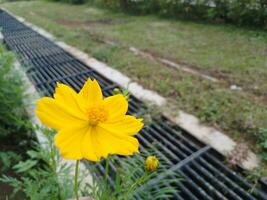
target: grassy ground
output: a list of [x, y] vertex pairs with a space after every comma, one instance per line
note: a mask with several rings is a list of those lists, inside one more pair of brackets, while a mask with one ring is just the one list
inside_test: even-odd
[[[146, 87], [157, 91], [164, 96], [168, 98], [179, 108], [200, 117], [203, 122], [213, 125], [229, 134], [233, 138], [239, 141], [251, 140], [250, 144], [254, 145], [258, 138], [258, 130], [267, 126], [267, 98], [266, 94], [267, 86], [267, 33], [257, 31], [241, 29], [224, 25], [212, 25], [189, 22], [161, 19], [154, 16], [131, 16], [120, 13], [116, 13], [86, 5], [76, 6], [64, 4], [36, 1], [7, 3], [1, 5], [18, 15], [24, 17], [29, 21], [51, 32], [59, 38], [76, 47], [111, 65], [126, 74]], [[220, 78], [223, 83], [212, 83], [199, 77], [188, 74], [165, 66], [147, 59], [137, 56], [123, 48], [111, 46], [100, 41], [102, 39], [114, 41], [125, 46], [134, 46], [160, 56], [165, 57], [179, 63], [184, 63], [199, 71]], [[233, 91], [228, 88], [232, 83], [243, 87], [244, 91]]]

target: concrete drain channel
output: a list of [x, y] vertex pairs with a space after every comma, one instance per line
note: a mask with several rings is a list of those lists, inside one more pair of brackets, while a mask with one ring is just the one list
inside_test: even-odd
[[[227, 167], [224, 163], [224, 158], [212, 148], [200, 142], [194, 138], [188, 133], [171, 123], [163, 117], [158, 117], [146, 126], [137, 136], [140, 142], [140, 150], [145, 153], [151, 144], [155, 144], [156, 148], [154, 153], [163, 161], [167, 164], [169, 170], [181, 176], [181, 180], [171, 184], [177, 188], [177, 193], [174, 193], [172, 198], [164, 198], [169, 199], [201, 200], [208, 199], [239, 200], [243, 199], [252, 200], [267, 200], [267, 194], [259, 183], [257, 187], [252, 186], [244, 177], [237, 172]], [[25, 68], [27, 75], [39, 93], [48, 96], [52, 96], [56, 82], [61, 82], [69, 85], [77, 91], [79, 90], [88, 77], [95, 78], [99, 81], [105, 96], [111, 95], [114, 88], [119, 88], [118, 85], [112, 82], [77, 59], [49, 40], [22, 23], [4, 11], [0, 11], [0, 25], [4, 38], [4, 42], [7, 48], [17, 53], [20, 61]], [[146, 105], [133, 96], [130, 96], [129, 103], [129, 113], [135, 115], [141, 115], [146, 112]], [[113, 176], [116, 170], [115, 169], [114, 163], [110, 163], [111, 168], [110, 173], [110, 185], [114, 184]], [[100, 175], [104, 173], [104, 163], [100, 163], [97, 168]], [[159, 190], [158, 186], [153, 184], [153, 179], [151, 187]], [[160, 178], [173, 178], [170, 174]], [[137, 194], [136, 199], [140, 199]]]

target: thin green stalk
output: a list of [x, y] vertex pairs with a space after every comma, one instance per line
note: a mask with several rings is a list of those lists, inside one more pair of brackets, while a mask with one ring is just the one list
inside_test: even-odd
[[48, 138], [49, 143], [50, 147], [50, 154], [52, 162], [51, 165], [55, 178], [56, 176], [59, 193], [58, 194], [58, 199], [61, 200], [63, 199], [63, 196], [61, 191], [61, 187], [60, 183], [58, 179], [57, 167], [56, 154], [56, 150], [54, 145], [53, 144], [53, 140], [51, 136], [47, 136]]
[[51, 142], [51, 154], [52, 164], [53, 170], [56, 176], [57, 172], [57, 168], [56, 157], [55, 159], [56, 155], [55, 148]]
[[108, 186], [107, 180], [108, 182], [109, 170], [109, 156], [106, 160], [105, 171], [105, 181]]
[[75, 179], [74, 188], [76, 200], [79, 200], [78, 189], [78, 180], [79, 166], [79, 160], [76, 161], [75, 174]]
[[124, 200], [125, 199], [126, 199], [129, 194], [139, 185], [143, 183], [147, 177], [148, 174], [146, 173], [148, 172], [144, 172], [144, 174], [132, 184], [128, 190], [124, 193], [120, 199]]

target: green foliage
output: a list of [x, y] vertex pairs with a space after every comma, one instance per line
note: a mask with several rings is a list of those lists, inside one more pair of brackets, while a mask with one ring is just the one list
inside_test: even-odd
[[[14, 55], [4, 50], [4, 48], [0, 46], [0, 139], [2, 140], [8, 137], [16, 132], [23, 132], [27, 130], [30, 125], [26, 122], [27, 116], [24, 105], [24, 101], [26, 97], [24, 93], [25, 88], [22, 80], [20, 76], [14, 69], [13, 63], [14, 59]], [[16, 136], [19, 137], [18, 133]]]
[[256, 133], [258, 138], [259, 138], [259, 145], [262, 150], [263, 151], [261, 155], [263, 160], [267, 161], [267, 128], [260, 128], [262, 129], [258, 129], [260, 130]]
[[114, 180], [114, 186], [111, 186], [107, 179], [107, 175], [98, 176], [97, 166], [94, 164], [90, 164], [89, 167], [90, 171], [96, 176], [93, 176], [93, 184], [89, 186], [85, 194], [92, 198], [96, 200], [128, 200], [135, 199], [137, 196], [142, 199], [163, 199], [169, 197], [171, 197], [173, 193], [177, 193], [177, 189], [173, 186], [176, 181], [181, 181], [179, 174], [173, 172], [168, 170], [169, 166], [162, 160], [160, 160], [160, 164], [158, 169], [153, 172], [146, 172], [144, 169], [144, 164], [145, 160], [148, 155], [153, 155], [153, 147], [152, 150], [148, 152], [143, 152], [139, 155], [135, 155], [127, 158], [123, 157], [114, 156], [105, 161], [106, 166], [105, 170], [107, 171], [108, 167], [112, 165], [116, 167], [116, 172], [113, 171], [107, 174]]
[[[13, 2], [19, 1], [23, 1], [25, 0], [0, 0], [0, 3]], [[31, 0], [27, 0], [25, 1], [30, 1]]]
[[112, 92], [113, 94], [114, 95], [121, 94], [128, 100], [130, 96], [129, 90], [128, 89], [124, 89], [114, 88]]
[[20, 172], [25, 171], [33, 166], [37, 163], [19, 163], [22, 159], [27, 159], [26, 151], [33, 146], [35, 142], [35, 138], [33, 132], [33, 128], [30, 122], [27, 114], [25, 108], [25, 102], [27, 102], [27, 96], [24, 92], [25, 88], [20, 72], [17, 72], [14, 67], [14, 55], [6, 50], [0, 45], [0, 168], [1, 174], [8, 174], [13, 176], [17, 176]]
[[[155, 147], [150, 151], [146, 151], [139, 155], [135, 155], [130, 157], [121, 157], [115, 156], [103, 161], [107, 163], [105, 170], [115, 182], [114, 188], [111, 186], [107, 176], [94, 176], [91, 186], [82, 184], [84, 180], [85, 174], [80, 174], [79, 181], [80, 185], [79, 189], [82, 196], [89, 196], [96, 200], [131, 200], [138, 196], [144, 199], [163, 199], [170, 196], [174, 193], [177, 193], [177, 189], [172, 186], [174, 182], [180, 181], [179, 175], [167, 170], [170, 167], [161, 159], [159, 167], [155, 172], [146, 172], [144, 169], [144, 164], [145, 160], [148, 155], [153, 155], [153, 150]], [[38, 143], [34, 149], [27, 151], [28, 159], [21, 161], [12, 168], [19, 176], [19, 178], [4, 175], [0, 179], [1, 182], [11, 185], [14, 189], [13, 195], [20, 191], [24, 193], [27, 199], [36, 200], [63, 200], [68, 199], [74, 196], [73, 191], [73, 177], [71, 173], [72, 168], [67, 165], [60, 162], [61, 158], [53, 143], [54, 132], [46, 129], [39, 129], [48, 140], [43, 149]], [[90, 172], [93, 174], [97, 173], [97, 163], [89, 163]], [[110, 169], [111, 164], [116, 166], [116, 173]]]
[[14, 55], [8, 52], [0, 45], [0, 159], [0, 169], [3, 172], [9, 171], [10, 167], [12, 166], [21, 159], [25, 152], [28, 147], [32, 145], [34, 140], [31, 124], [29, 123], [25, 108], [23, 99], [26, 100], [26, 96], [24, 93], [24, 85], [22, 80], [20, 76], [14, 69]]
[[85, 3], [85, 0], [48, 0], [46, 1], [58, 2], [62, 2], [72, 4], [81, 4]]
[[21, 160], [21, 156], [12, 151], [7, 151], [3, 152], [0, 152], [0, 158], [2, 166], [1, 165], [0, 171], [4, 172], [10, 169], [13, 165]]
[[267, 4], [265, 0], [221, 0], [214, 0], [210, 1], [206, 0], [194, 0], [196, 1], [188, 0], [141, 0], [137, 1], [133, 0], [94, 0], [93, 2], [100, 5], [115, 9], [121, 9], [128, 12], [139, 14], [158, 14], [162, 16], [173, 17], [177, 17], [187, 19], [204, 20], [221, 22], [224, 21], [234, 23], [240, 25], [250, 25], [262, 27], [267, 29]]
[[22, 99], [23, 94], [21, 86], [21, 80], [15, 74], [11, 72], [13, 65], [13, 61], [14, 57], [13, 54], [7, 53], [1, 46], [0, 51], [0, 91], [0, 114], [1, 112], [0, 119], [0, 128], [1, 130], [0, 137], [3, 137], [7, 135], [15, 129], [13, 128], [17, 129], [20, 123], [21, 115], [23, 112], [21, 105], [23, 104]]
[[38, 143], [35, 148], [35, 149], [27, 151], [28, 159], [21, 161], [12, 168], [19, 176], [19, 178], [12, 177], [4, 175], [0, 180], [1, 181], [10, 185], [14, 188], [14, 196], [18, 191], [22, 191], [28, 199], [35, 200], [64, 200], [69, 198], [73, 196], [72, 190], [73, 186], [72, 182], [73, 182], [72, 178], [70, 175], [70, 168], [66, 165], [59, 165], [60, 157], [53, 144], [53, 139], [54, 133], [46, 129], [41, 129], [48, 141], [45, 145], [46, 148], [42, 148]]

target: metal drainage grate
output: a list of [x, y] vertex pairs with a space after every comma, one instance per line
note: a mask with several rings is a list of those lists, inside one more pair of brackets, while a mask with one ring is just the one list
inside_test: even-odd
[[[238, 200], [244, 199], [249, 200], [267, 200], [267, 194], [260, 187], [254, 188], [239, 174], [224, 165], [224, 158], [218, 153], [210, 147], [199, 142], [189, 134], [183, 130], [169, 122], [163, 117], [159, 115], [158, 119], [153, 119], [152, 123], [147, 125], [137, 136], [140, 142], [140, 150], [145, 153], [152, 143], [158, 148], [154, 151], [158, 157], [168, 165], [168, 170], [181, 175], [183, 180], [172, 184], [177, 188], [177, 192], [173, 194], [172, 199], [182, 199], [203, 200], [207, 199]], [[78, 92], [88, 77], [96, 78], [99, 82], [103, 90], [105, 96], [111, 95], [114, 88], [119, 88], [116, 84], [107, 79], [56, 45], [52, 42], [18, 21], [7, 13], [1, 10], [0, 13], [0, 24], [4, 37], [4, 41], [7, 47], [11, 50], [17, 52], [22, 63], [27, 66], [26, 71], [28, 76], [39, 92], [49, 96], [53, 95], [56, 82], [61, 82], [70, 85]], [[129, 114], [138, 115], [145, 113], [147, 108], [141, 101], [132, 96], [129, 98]], [[114, 183], [113, 176], [116, 170], [115, 163], [110, 163], [111, 169], [109, 180], [112, 186]], [[159, 190], [158, 186], [154, 184], [155, 180], [151, 180], [149, 183], [154, 190]], [[104, 169], [103, 164], [98, 164], [99, 174], [104, 174]], [[171, 174], [160, 178], [172, 178]], [[141, 199], [137, 193], [135, 199]]]

